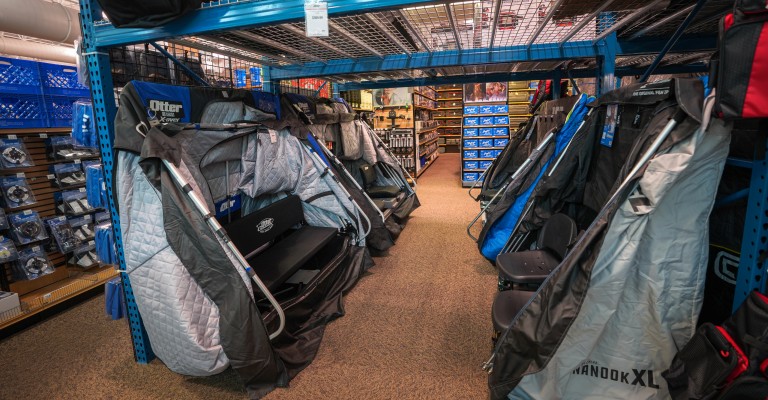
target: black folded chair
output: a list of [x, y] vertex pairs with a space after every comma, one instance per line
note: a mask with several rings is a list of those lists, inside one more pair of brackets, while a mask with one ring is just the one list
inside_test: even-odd
[[574, 241], [577, 235], [577, 226], [573, 219], [564, 214], [555, 214], [548, 220], [540, 230], [536, 245], [538, 249], [532, 250], [499, 254], [496, 261], [499, 269], [499, 290], [519, 289], [524, 290], [535, 290], [557, 266], [565, 256], [569, 245]]
[[508, 329], [518, 312], [524, 308], [527, 303], [533, 296], [535, 292], [518, 290], [508, 290], [497, 293], [492, 306], [492, 320], [494, 331], [493, 342], [497, 340], [500, 334], [504, 332]]
[[278, 289], [283, 284], [336, 237], [337, 232], [335, 228], [309, 226], [305, 222], [301, 201], [297, 195], [291, 195], [285, 198], [247, 215], [225, 226], [227, 232], [232, 241], [244, 256], [252, 268], [271, 291]]

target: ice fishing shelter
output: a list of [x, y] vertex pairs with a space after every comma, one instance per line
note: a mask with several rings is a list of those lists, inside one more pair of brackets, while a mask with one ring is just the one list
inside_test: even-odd
[[[506, 165], [499, 165], [492, 174], [490, 181], [502, 169], [515, 172], [508, 174], [505, 182], [500, 189], [496, 200], [482, 211], [490, 210], [486, 215], [486, 222], [481, 231], [477, 241], [481, 254], [493, 261], [501, 251], [517, 224], [524, 207], [546, 170], [568, 146], [587, 110], [586, 105], [591, 99], [584, 94], [572, 99], [567, 98], [548, 102], [546, 107], [540, 107], [541, 113], [526, 127], [524, 135], [531, 137], [517, 143], [518, 149], [509, 147], [516, 144], [511, 142], [504, 151], [519, 155], [505, 159]], [[531, 142], [536, 135], [536, 147], [520, 162], [520, 152], [525, 152], [524, 141]], [[521, 163], [516, 165], [516, 161]]]
[[368, 238], [368, 244], [372, 249], [385, 250], [392, 244], [405, 226], [410, 215], [420, 204], [414, 188], [408, 182], [406, 172], [374, 131], [340, 99], [311, 98], [296, 94], [284, 94], [282, 100], [285, 120], [295, 121], [294, 134], [300, 137], [307, 137], [311, 145], [319, 152], [326, 154], [330, 168], [334, 168], [342, 183], [359, 198], [358, 203], [365, 209], [373, 225], [371, 233]]
[[[286, 129], [277, 129], [279, 109], [275, 95], [238, 90], [181, 87], [133, 82], [123, 89], [115, 125], [115, 182], [126, 260], [126, 271], [154, 353], [174, 372], [196, 376], [216, 374], [230, 366], [239, 374], [252, 396], [261, 396], [277, 386], [283, 386], [314, 359], [325, 325], [343, 314], [342, 296], [372, 262], [365, 246], [363, 218], [349, 195], [316, 155]], [[240, 204], [239, 218], [230, 218]]]
[[[676, 79], [659, 83], [630, 85], [600, 97], [598, 117], [613, 105], [624, 104], [619, 126], [637, 135], [624, 159], [615, 158], [614, 162], [622, 165], [613, 183], [595, 183], [595, 189], [604, 188], [607, 194], [592, 223], [573, 246], [564, 259], [536, 292], [510, 291], [499, 293], [518, 293], [520, 309], [498, 341], [489, 363], [491, 397], [530, 399], [571, 397], [666, 398], [666, 385], [659, 374], [669, 366], [673, 356], [693, 335], [702, 300], [706, 269], [708, 218], [728, 150], [730, 126], [720, 120], [709, 118], [708, 107], [702, 112], [703, 90], [700, 80]], [[632, 126], [639, 105], [649, 105], [648, 118], [641, 126]]]

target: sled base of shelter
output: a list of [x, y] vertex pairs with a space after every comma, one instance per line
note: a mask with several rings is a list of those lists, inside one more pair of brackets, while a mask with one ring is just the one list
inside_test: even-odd
[[[337, 254], [339, 245], [343, 240], [335, 228], [309, 226], [305, 223], [301, 201], [297, 195], [291, 195], [224, 226], [232, 241], [243, 254], [251, 267], [262, 280], [268, 289], [278, 297], [284, 299], [301, 291], [301, 286], [316, 275], [329, 258], [325, 253]], [[337, 251], [326, 251], [333, 248]]]

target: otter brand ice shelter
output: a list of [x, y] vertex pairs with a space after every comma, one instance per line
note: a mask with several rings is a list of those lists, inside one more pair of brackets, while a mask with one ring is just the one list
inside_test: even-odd
[[[482, 254], [490, 260], [494, 260], [501, 251], [515, 227], [529, 197], [539, 182], [544, 172], [548, 167], [568, 146], [586, 112], [586, 105], [591, 99], [585, 95], [581, 95], [575, 103], [571, 100], [558, 100], [554, 101], [571, 105], [568, 122], [561, 120], [560, 124], [554, 123], [548, 123], [556, 126], [543, 133], [543, 137], [527, 158], [510, 177], [487, 215], [487, 221], [480, 233], [478, 241], [478, 246]], [[529, 129], [533, 131], [537, 128], [533, 124]], [[551, 106], [558, 109], [564, 108]]]
[[[271, 94], [233, 90], [179, 87], [134, 82], [124, 87], [115, 126], [115, 181], [128, 274], [154, 353], [171, 369], [182, 374], [200, 376], [216, 374], [231, 366], [240, 376], [254, 398], [263, 395], [276, 386], [283, 386], [314, 359], [326, 323], [343, 314], [342, 296], [371, 262], [365, 246], [363, 218], [348, 194], [303, 143], [285, 129], [275, 130], [266, 125], [277, 126], [278, 102]], [[224, 228], [218, 229], [213, 210], [217, 204], [233, 205], [242, 204], [241, 217], [230, 220], [228, 215], [219, 218]]]
[[[493, 399], [621, 398], [646, 399], [667, 397], [666, 387], [659, 374], [669, 366], [673, 356], [692, 336], [703, 295], [703, 281], [706, 270], [708, 217], [728, 150], [730, 127], [719, 120], [709, 120], [709, 112], [702, 112], [702, 86], [697, 80], [678, 79], [654, 84], [633, 85], [605, 95], [621, 100], [662, 97], [626, 159], [613, 191], [591, 225], [560, 264], [517, 315], [497, 343], [493, 356], [487, 365], [491, 371], [489, 385]], [[613, 103], [605, 96], [600, 101], [607, 105]]]
[[[326, 153], [329, 160], [328, 164], [337, 171], [341, 181], [354, 195], [360, 191], [358, 204], [368, 211], [369, 218], [373, 221], [373, 229], [367, 241], [371, 249], [382, 250], [388, 248], [404, 227], [411, 212], [420, 205], [414, 189], [408, 184], [407, 173], [392, 155], [388, 148], [366, 123], [360, 120], [342, 100], [314, 99], [295, 94], [284, 94], [282, 101], [285, 119], [292, 121], [295, 134], [307, 138], [318, 152]], [[382, 225], [373, 217], [376, 213], [384, 220]], [[328, 149], [324, 143], [331, 143], [332, 150]]]

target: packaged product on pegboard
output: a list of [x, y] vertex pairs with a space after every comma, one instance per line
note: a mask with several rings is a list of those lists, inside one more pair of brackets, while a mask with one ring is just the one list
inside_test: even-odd
[[14, 269], [16, 280], [31, 280], [54, 272], [54, 268], [41, 246], [33, 246], [28, 248], [23, 249], [18, 252], [18, 259]]
[[4, 169], [21, 168], [34, 166], [34, 162], [22, 140], [10, 135], [9, 137], [0, 139], [0, 164]]
[[8, 218], [17, 243], [22, 244], [22, 245], [47, 239], [48, 237], [42, 221], [38, 213], [32, 210], [25, 210], [25, 211], [9, 215]]
[[62, 216], [58, 216], [46, 220], [49, 230], [55, 241], [58, 250], [62, 253], [69, 253], [82, 244], [82, 241], [76, 237], [70, 224], [66, 217]]
[[9, 238], [4, 236], [0, 236], [0, 263], [10, 262], [18, 259], [18, 253], [15, 245], [13, 241]]
[[27, 182], [25, 175], [22, 173], [17, 174], [19, 175], [13, 176], [0, 177], [0, 188], [2, 192], [5, 206], [9, 208], [18, 208], [36, 203], [36, 200], [31, 188]]

